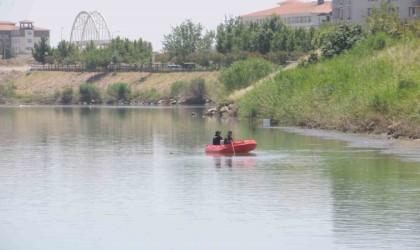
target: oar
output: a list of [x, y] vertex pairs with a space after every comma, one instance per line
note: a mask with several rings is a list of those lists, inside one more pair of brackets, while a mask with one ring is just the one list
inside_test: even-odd
[[234, 143], [233, 139], [231, 143], [234, 154], [235, 155]]

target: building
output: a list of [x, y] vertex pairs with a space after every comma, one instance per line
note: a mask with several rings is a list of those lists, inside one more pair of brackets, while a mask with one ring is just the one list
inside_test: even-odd
[[369, 15], [373, 12], [374, 8], [379, 8], [383, 2], [388, 2], [394, 6], [400, 19], [403, 20], [416, 18], [420, 18], [420, 0], [332, 0], [332, 7], [333, 11], [332, 18], [332, 22], [337, 23], [344, 22], [342, 21], [353, 23], [363, 23]]
[[279, 15], [283, 20], [285, 24], [295, 27], [302, 27], [307, 28], [314, 27], [318, 27], [324, 22], [330, 22], [332, 11], [331, 2], [322, 0], [311, 2], [306, 2], [298, 0], [286, 0], [278, 3], [278, 7], [273, 8], [252, 13], [241, 16], [242, 20], [246, 22], [260, 22], [265, 19], [272, 15]]
[[4, 21], [0, 21], [0, 40], [3, 51], [4, 51], [4, 48], [11, 48], [14, 53], [21, 54], [30, 54], [34, 48], [34, 44], [40, 42], [42, 37], [46, 37], [49, 42], [50, 35], [50, 30], [33, 26], [33, 22], [28, 20], [24, 20], [19, 22], [19, 26], [16, 26], [16, 23], [12, 22]]

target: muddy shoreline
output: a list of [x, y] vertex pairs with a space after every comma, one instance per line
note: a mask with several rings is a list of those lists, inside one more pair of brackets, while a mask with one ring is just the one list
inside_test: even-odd
[[300, 135], [320, 137], [320, 138], [337, 140], [346, 142], [348, 148], [368, 148], [375, 149], [384, 154], [390, 154], [398, 156], [401, 160], [420, 163], [420, 139], [409, 140], [407, 139], [399, 139], [391, 138], [386, 134], [370, 134], [348, 133], [333, 131], [292, 127], [273, 127], [270, 129], [279, 129], [286, 132], [300, 134]]

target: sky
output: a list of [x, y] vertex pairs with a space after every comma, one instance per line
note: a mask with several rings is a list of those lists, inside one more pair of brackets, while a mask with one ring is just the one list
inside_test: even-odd
[[34, 22], [34, 26], [50, 29], [50, 37], [51, 45], [55, 47], [61, 39], [69, 41], [73, 23], [78, 13], [82, 11], [98, 11], [104, 16], [113, 37], [118, 36], [132, 40], [140, 38], [152, 43], [154, 51], [162, 50], [162, 41], [165, 35], [170, 34], [173, 27], [180, 25], [184, 21], [189, 19], [196, 24], [200, 23], [206, 30], [215, 30], [219, 24], [223, 23], [226, 17], [233, 17], [275, 7], [280, 0], [235, 0], [231, 1], [215, 0], [210, 1], [198, 0], [179, 0], [175, 1], [163, 0], [150, 0], [146, 1], [132, 0], [68, 0], [64, 1], [58, 0], [0, 0], [0, 21], [11, 21], [17, 23], [22, 20], [30, 20]]

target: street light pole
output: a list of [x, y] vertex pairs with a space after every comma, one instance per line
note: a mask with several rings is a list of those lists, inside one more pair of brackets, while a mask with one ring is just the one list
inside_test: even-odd
[[61, 27], [61, 40], [60, 41], [64, 40], [63, 39], [63, 28], [65, 27]]

